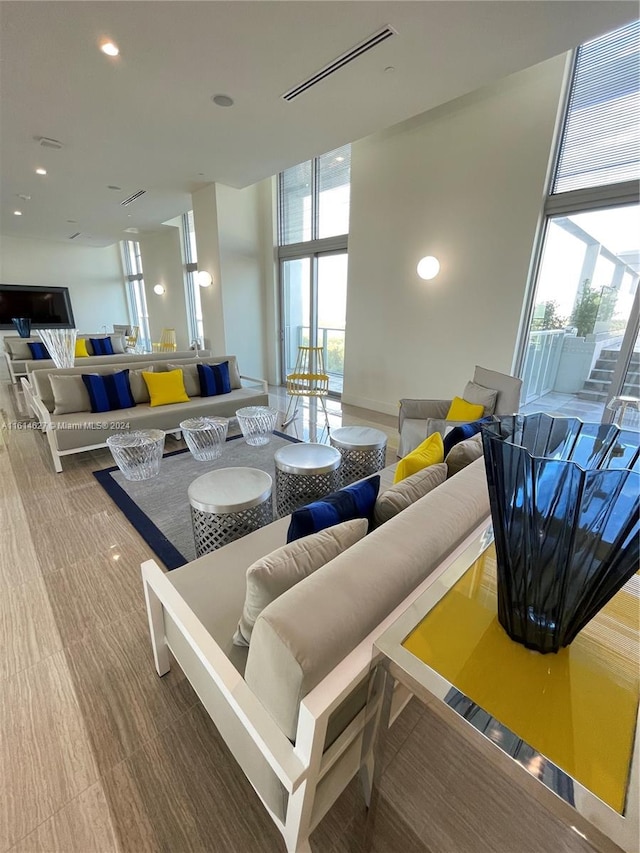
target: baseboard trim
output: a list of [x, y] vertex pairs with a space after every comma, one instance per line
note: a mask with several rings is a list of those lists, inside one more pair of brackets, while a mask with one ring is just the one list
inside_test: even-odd
[[345, 404], [359, 407], [386, 414], [394, 416], [398, 416], [399, 406], [397, 402], [394, 404], [350, 394], [342, 393], [342, 402]]

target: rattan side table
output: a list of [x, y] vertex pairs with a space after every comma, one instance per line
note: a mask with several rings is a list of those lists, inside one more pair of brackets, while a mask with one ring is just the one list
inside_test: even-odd
[[387, 438], [384, 432], [370, 427], [350, 426], [345, 426], [332, 431], [330, 438], [331, 445], [338, 449], [341, 455], [342, 461], [340, 469], [340, 482], [343, 486], [375, 473], [385, 467]]
[[236, 467], [217, 469], [201, 476], [192, 482], [188, 491], [197, 557], [210, 552], [273, 521], [272, 500], [272, 477], [265, 472], [254, 468]]
[[285, 516], [300, 506], [318, 499], [339, 488], [339, 478], [338, 471], [341, 460], [339, 451], [327, 445], [316, 443], [299, 443], [285, 446], [276, 451], [274, 457], [276, 480], [276, 497], [278, 516]]

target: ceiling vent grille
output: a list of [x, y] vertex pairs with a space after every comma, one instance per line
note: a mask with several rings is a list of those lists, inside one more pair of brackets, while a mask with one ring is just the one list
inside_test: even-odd
[[57, 150], [62, 149], [63, 145], [60, 141], [51, 138], [43, 137], [37, 137], [36, 139], [41, 147], [53, 148]]
[[283, 94], [282, 98], [286, 101], [290, 102], [329, 76], [394, 35], [397, 31], [387, 25], [356, 46], [355, 46], [318, 71], [309, 78]]
[[75, 239], [81, 235], [81, 232], [77, 232], [73, 234], [67, 239], [71, 240]]
[[147, 192], [144, 190], [140, 190], [121, 202], [121, 206], [127, 206]]

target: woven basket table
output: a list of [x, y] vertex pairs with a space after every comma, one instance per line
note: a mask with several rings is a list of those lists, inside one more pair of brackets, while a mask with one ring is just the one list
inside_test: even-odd
[[216, 469], [201, 476], [192, 482], [188, 490], [196, 552], [198, 557], [215, 550], [273, 521], [272, 504], [272, 477], [264, 471], [245, 467]]
[[331, 445], [340, 452], [342, 461], [340, 468], [340, 485], [343, 486], [375, 473], [385, 467], [387, 436], [381, 431], [370, 427], [350, 426], [345, 426], [334, 430], [330, 437]]
[[300, 443], [285, 446], [276, 451], [274, 457], [276, 480], [276, 498], [278, 515], [281, 517], [292, 512], [298, 507], [318, 499], [335, 490], [339, 487], [338, 471], [341, 460], [340, 453], [334, 448], [320, 443]]

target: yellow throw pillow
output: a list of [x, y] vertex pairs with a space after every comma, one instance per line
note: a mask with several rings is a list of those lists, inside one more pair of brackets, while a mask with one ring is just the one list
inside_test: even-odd
[[409, 476], [431, 465], [442, 463], [444, 460], [444, 446], [442, 436], [438, 433], [433, 433], [408, 455], [401, 459], [397, 466], [394, 479], [394, 484], [399, 482]]
[[82, 339], [76, 339], [75, 344], [75, 350], [74, 357], [78, 358], [83, 357], [89, 357], [89, 353], [87, 349], [87, 343], [86, 339], [80, 338]]
[[459, 397], [454, 397], [450, 407], [446, 416], [446, 420], [471, 422], [484, 416], [484, 406], [471, 403]]
[[143, 371], [142, 376], [147, 386], [149, 393], [151, 407], [177, 403], [188, 402], [190, 398], [186, 394], [184, 383], [183, 372], [180, 368], [169, 371], [156, 373], [154, 372]]

